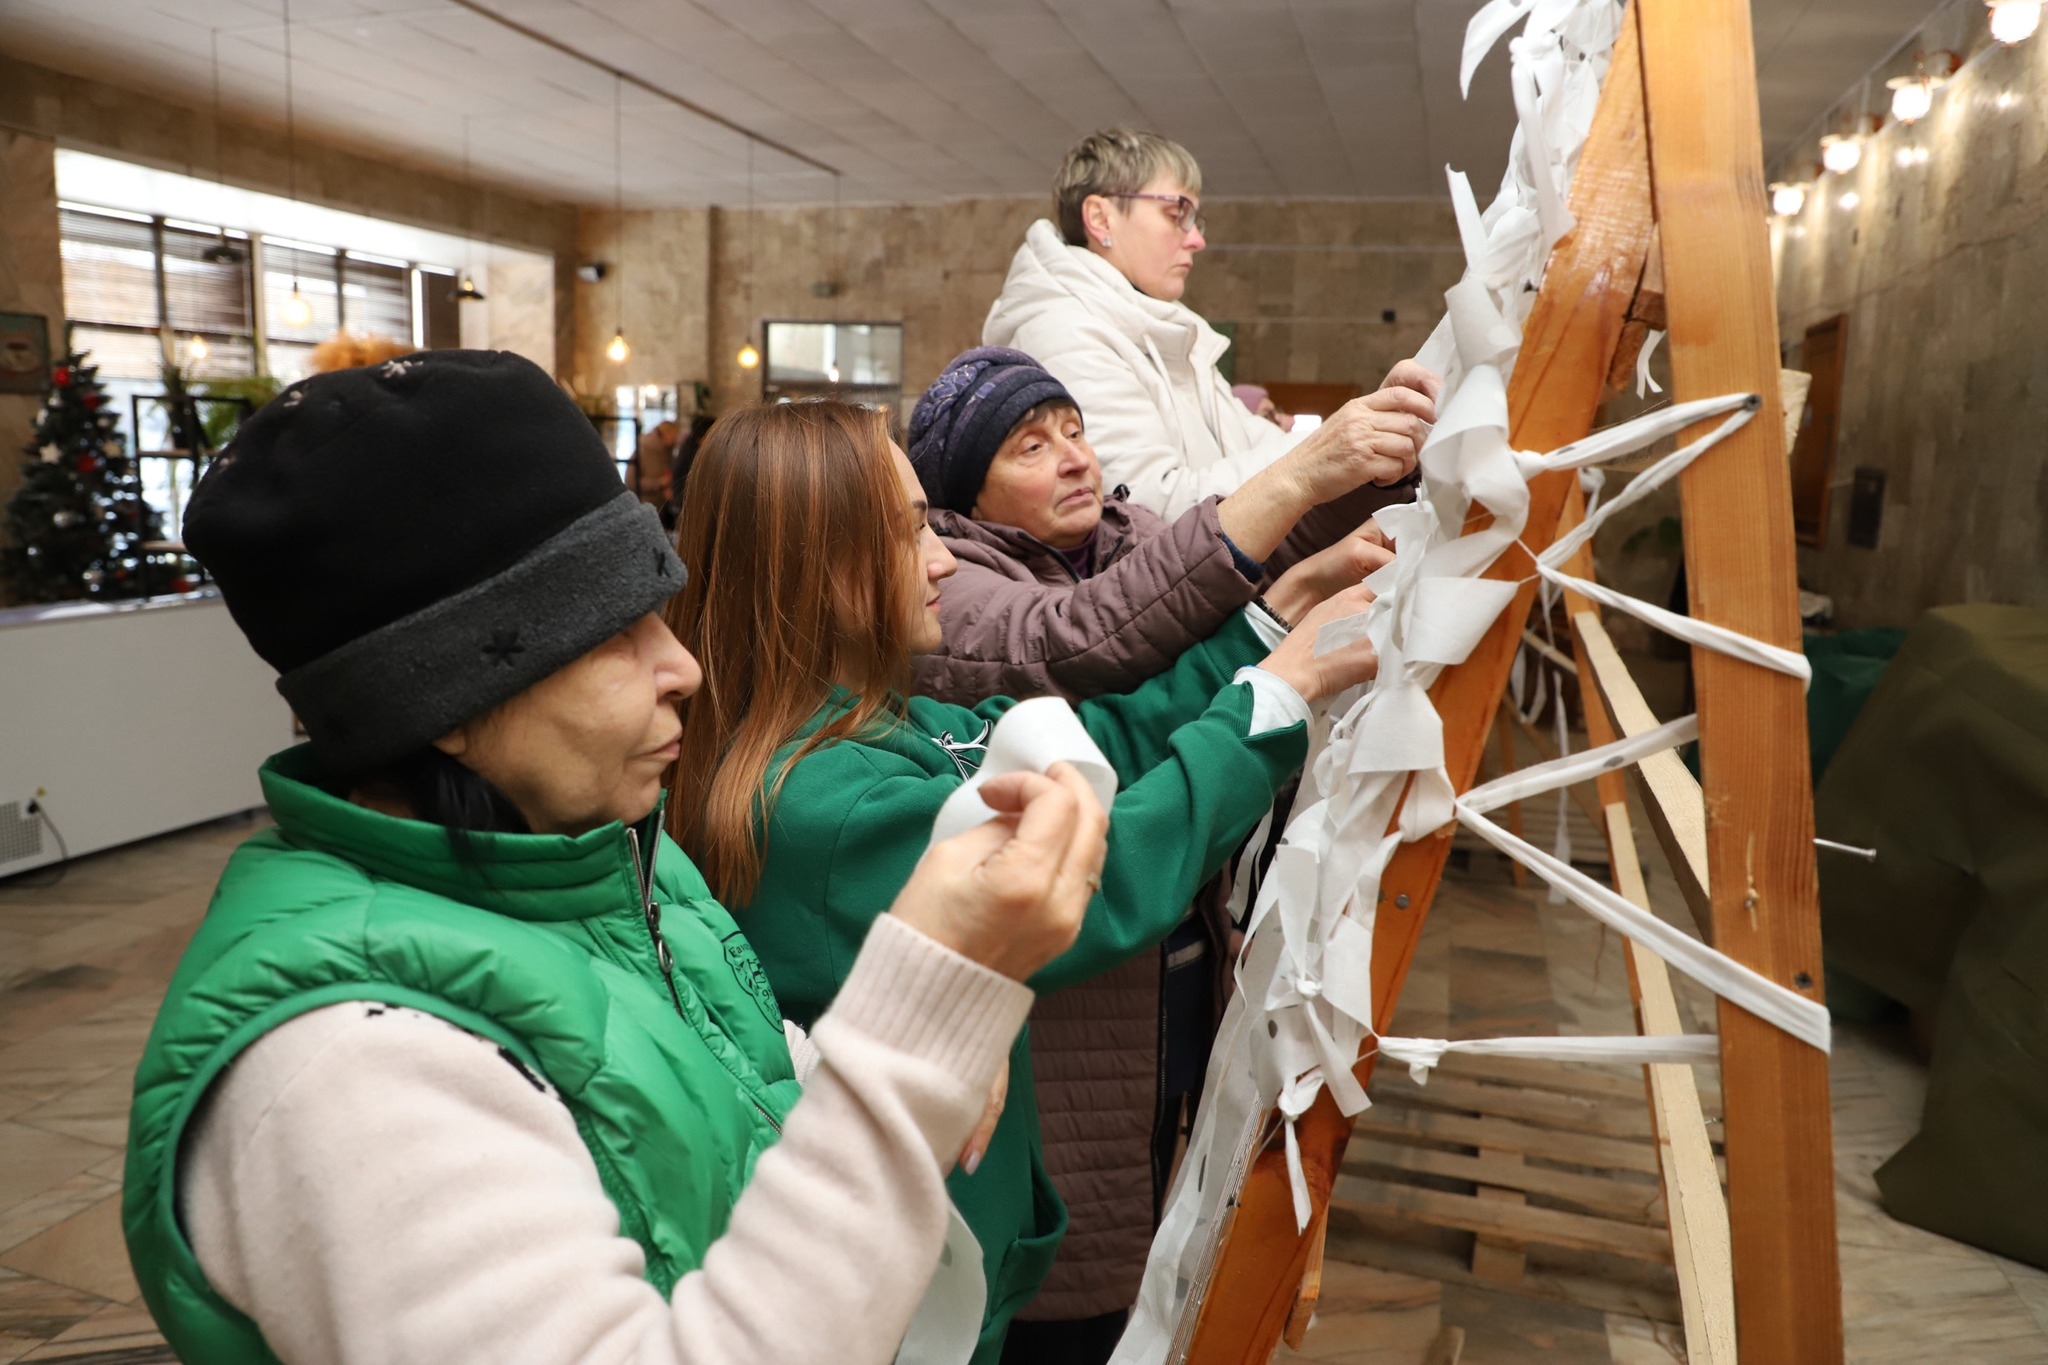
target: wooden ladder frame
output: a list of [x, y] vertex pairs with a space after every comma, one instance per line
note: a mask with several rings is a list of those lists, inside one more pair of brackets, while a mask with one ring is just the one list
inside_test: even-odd
[[[1762, 411], [1681, 475], [1685, 555], [1693, 616], [1786, 648], [1800, 648], [1794, 540], [1778, 383], [1779, 354], [1748, 0], [1631, 0], [1569, 198], [1577, 228], [1554, 248], [1509, 384], [1510, 440], [1516, 449], [1547, 451], [1587, 435], [1612, 373], [1626, 371], [1660, 302], [1667, 321], [1676, 402], [1742, 391], [1761, 395]], [[1839, 1365], [1843, 1350], [1826, 1055], [1724, 1000], [1719, 1009], [1735, 1346], [1753, 1365]], [[1704, 867], [1697, 840], [1679, 849], [1710, 901], [1710, 940], [1733, 959], [1817, 1001], [1822, 971], [1803, 689], [1800, 680], [1698, 648], [1693, 653], [1704, 783], [1696, 805], [1658, 803], [1659, 824], [1704, 825]], [[1297, 1231], [1284, 1154], [1277, 1139], [1253, 1159], [1219, 1247], [1185, 1358], [1192, 1365], [1264, 1365], [1293, 1320], [1297, 1340], [1311, 1303], [1333, 1184], [1352, 1127], [1325, 1090], [1296, 1126], [1314, 1216]], [[1444, 723], [1446, 771], [1459, 792], [1472, 786], [1536, 589], [1527, 557], [1512, 548], [1485, 576], [1526, 582], [1465, 663], [1443, 672], [1431, 694]], [[1384, 873], [1373, 938], [1374, 1030], [1387, 1031], [1451, 845], [1449, 832], [1401, 846]], [[1677, 1263], [1695, 1359], [1732, 1360], [1715, 1304], [1713, 1220], [1721, 1193], [1702, 1187], [1698, 1162], [1665, 1167]], [[1626, 730], [1648, 713], [1625, 676], [1603, 676], [1598, 615], [1570, 602], [1592, 726], [1596, 676]], [[1574, 472], [1536, 476], [1523, 541], [1531, 555], [1552, 544], [1578, 489]], [[1678, 1027], [1662, 962], [1635, 948], [1630, 970], [1648, 1032]], [[1677, 1076], [1646, 1067], [1662, 1150], [1692, 1144]], [[1642, 895], [1618, 784], [1601, 784], [1617, 878]], [[1377, 1055], [1366, 1052], [1355, 1071], [1368, 1081]]]

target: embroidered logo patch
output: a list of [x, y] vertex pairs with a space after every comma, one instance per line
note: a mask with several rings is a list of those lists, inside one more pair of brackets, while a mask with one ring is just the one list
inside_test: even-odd
[[726, 961], [737, 982], [754, 1000], [768, 1022], [779, 1029], [783, 1019], [771, 985], [761, 964], [741, 932], [736, 932], [722, 940]]

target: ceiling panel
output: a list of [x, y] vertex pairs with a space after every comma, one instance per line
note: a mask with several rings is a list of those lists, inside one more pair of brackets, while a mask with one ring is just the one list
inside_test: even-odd
[[[840, 170], [838, 192], [850, 202], [914, 202], [971, 195], [1042, 194], [1063, 149], [1087, 130], [1120, 122], [1152, 127], [1186, 142], [1202, 163], [1207, 192], [1222, 196], [1441, 197], [1446, 163], [1470, 172], [1483, 197], [1499, 182], [1513, 121], [1503, 56], [1490, 57], [1464, 100], [1455, 77], [1465, 22], [1482, 0], [478, 0], [495, 12]], [[614, 78], [450, 0], [293, 0], [293, 84], [302, 131], [403, 163], [459, 175], [466, 128], [476, 177], [546, 198], [601, 204], [611, 200]], [[280, 0], [0, 0], [0, 49], [39, 63], [204, 106], [211, 88], [210, 47], [217, 41], [224, 101], [237, 117], [281, 124], [284, 90]], [[1938, 5], [1935, 0], [1753, 0], [1766, 153], [1775, 156]], [[628, 84], [623, 198], [633, 207], [733, 202], [747, 196], [747, 144], [739, 134]], [[835, 177], [763, 146], [754, 150], [754, 197], [765, 203], [832, 199]]]

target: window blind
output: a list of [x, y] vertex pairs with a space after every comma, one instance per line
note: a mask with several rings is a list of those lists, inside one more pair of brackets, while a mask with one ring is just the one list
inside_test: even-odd
[[244, 242], [244, 259], [236, 263], [207, 262], [202, 255], [219, 243], [219, 235], [166, 226], [163, 230], [163, 256], [168, 324], [178, 332], [197, 332], [230, 337], [247, 337], [250, 332], [250, 267]]
[[412, 340], [410, 269], [404, 264], [348, 255], [342, 258], [343, 298], [342, 306], [346, 327], [355, 334], [384, 336], [409, 344]]
[[67, 317], [80, 322], [156, 329], [159, 325], [153, 225], [148, 221], [60, 208], [60, 247]]

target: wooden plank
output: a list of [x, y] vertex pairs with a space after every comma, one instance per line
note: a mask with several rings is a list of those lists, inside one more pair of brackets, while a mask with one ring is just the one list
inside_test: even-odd
[[[1653, 224], [1640, 58], [1634, 6], [1629, 7], [1567, 202], [1578, 226], [1554, 248], [1524, 333], [1508, 391], [1511, 441], [1517, 449], [1550, 450], [1588, 434], [1602, 397], [1606, 372], [1642, 274]], [[1310, 1253], [1309, 1241], [1296, 1225], [1285, 1150], [1275, 1141], [1253, 1158], [1216, 1257], [1185, 1358], [1192, 1365], [1234, 1365], [1267, 1359], [1280, 1338]], [[1431, 692], [1444, 722], [1447, 771], [1456, 791], [1470, 789], [1536, 588], [1525, 556], [1510, 551], [1487, 576], [1523, 582], [1515, 598], [1464, 664], [1446, 670]], [[1375, 918], [1372, 975], [1375, 1030], [1387, 1030], [1451, 844], [1441, 836], [1403, 845], [1390, 861]], [[1325, 1203], [1351, 1126], [1325, 1090], [1295, 1127], [1301, 1166], [1312, 1204]], [[1572, 473], [1559, 470], [1530, 481], [1531, 503], [1521, 540], [1531, 554], [1549, 545]], [[1370, 1076], [1372, 1055], [1359, 1063], [1361, 1076]]]
[[[1700, 786], [1674, 750], [1644, 758], [1635, 768], [1652, 825], [1683, 894], [1705, 938], [1712, 939], [1705, 809]], [[1584, 649], [1601, 697], [1622, 735], [1635, 736], [1659, 725], [1596, 613], [1586, 609], [1571, 614], [1575, 635]]]
[[1607, 1175], [1589, 1175], [1530, 1164], [1520, 1154], [1499, 1147], [1481, 1147], [1477, 1155], [1386, 1143], [1357, 1143], [1347, 1150], [1343, 1171], [1361, 1175], [1384, 1171], [1431, 1175], [1533, 1194], [1574, 1204], [1584, 1211], [1652, 1226], [1664, 1226], [1663, 1197], [1659, 1185]]
[[1480, 1118], [1434, 1110], [1375, 1106], [1356, 1117], [1356, 1129], [1363, 1137], [1413, 1141], [1421, 1140], [1516, 1151], [1526, 1156], [1587, 1167], [1621, 1169], [1655, 1176], [1659, 1169], [1654, 1143], [1573, 1133], [1497, 1118]]
[[1314, 1227], [1310, 1261], [1297, 1293], [1296, 1301], [1283, 1333], [1283, 1341], [1290, 1350], [1299, 1350], [1314, 1319], [1321, 1289], [1329, 1209], [1321, 1209]]
[[[1674, 1323], [1681, 1322], [1680, 1307], [1671, 1284], [1671, 1269], [1663, 1264], [1539, 1246], [1521, 1283], [1512, 1291], [1519, 1295]], [[1446, 1283], [1495, 1289], [1474, 1277], [1464, 1259], [1439, 1247], [1420, 1245], [1402, 1235], [1411, 1225], [1401, 1220], [1337, 1209], [1332, 1212], [1327, 1252], [1332, 1258]], [[1561, 1265], [1567, 1261], [1598, 1261], [1597, 1267]]]
[[[1736, 1358], [1734, 1285], [1727, 1207], [1691, 1066], [1659, 1064], [1646, 1067], [1665, 1190], [1665, 1200], [1687, 1337], [1688, 1358], [1692, 1365], [1732, 1365]], [[1666, 966], [1655, 954], [1633, 943], [1629, 945], [1631, 978], [1644, 1034], [1675, 1035], [1684, 1032]], [[1648, 910], [1647, 888], [1632, 850], [1632, 833], [1625, 804], [1608, 807], [1617, 888], [1631, 901]]]
[[[1745, 390], [1761, 397], [1758, 417], [1685, 472], [1680, 482], [1691, 615], [1777, 645], [1798, 650], [1797, 567], [1777, 383], [1779, 355], [1748, 0], [1637, 0], [1653, 180], [1662, 235], [1674, 402]], [[1723, 1000], [1719, 1011], [1738, 1343], [1745, 1358], [1774, 1365], [1839, 1365], [1843, 1349], [1827, 1055]], [[1714, 943], [1732, 958], [1817, 1002], [1822, 997], [1822, 967], [1804, 693], [1800, 680], [1696, 648], [1694, 672], [1701, 727]]]
[[1331, 1200], [1333, 1207], [1377, 1216], [1398, 1216], [1433, 1225], [1568, 1248], [1601, 1252], [1647, 1261], [1669, 1263], [1672, 1254], [1668, 1236], [1662, 1229], [1524, 1204], [1510, 1203], [1344, 1174], [1338, 1177]]
[[1626, 1104], [1568, 1094], [1530, 1090], [1457, 1078], [1433, 1075], [1427, 1085], [1418, 1086], [1404, 1075], [1376, 1077], [1373, 1095], [1397, 1098], [1401, 1105], [1463, 1111], [1508, 1118], [1566, 1132], [1648, 1141], [1654, 1137], [1640, 1087]]
[[[1497, 1082], [1529, 1090], [1550, 1091], [1627, 1103], [1642, 1101], [1643, 1087], [1638, 1067], [1628, 1067], [1625, 1072], [1620, 1065], [1577, 1064], [1526, 1058], [1474, 1056], [1469, 1054], [1447, 1053], [1435, 1070], [1434, 1075]], [[1712, 1099], [1714, 1088], [1709, 1078], [1702, 1098]]]
[[[1481, 1232], [1475, 1235], [1471, 1263], [1475, 1275], [1492, 1283], [1511, 1286], [1520, 1282], [1524, 1276], [1527, 1260], [1526, 1243], [1520, 1239], [1493, 1233]], [[1516, 1205], [1527, 1205], [1527, 1195], [1518, 1189], [1493, 1185], [1478, 1185], [1473, 1196], [1482, 1201]], [[1520, 1156], [1491, 1149], [1482, 1149], [1481, 1156], [1491, 1156], [1500, 1164], [1521, 1164]]]
[[[1657, 1140], [1669, 1230], [1691, 1365], [1733, 1365], [1735, 1358], [1733, 1286], [1726, 1206], [1693, 1067], [1656, 1064], [1644, 1068]], [[1622, 695], [1634, 726], [1655, 725], [1632, 678], [1613, 651], [1593, 604], [1568, 590], [1566, 604], [1582, 678], [1595, 678]], [[1600, 779], [1613, 884], [1623, 896], [1646, 911], [1650, 904], [1619, 773], [1602, 773]], [[1643, 1034], [1676, 1035], [1684, 1032], [1665, 962], [1633, 941], [1626, 946], [1630, 987]], [[1585, 706], [1589, 743], [1598, 746], [1617, 739], [1605, 706], [1588, 694]], [[1608, 677], [1601, 679], [1587, 646], [1594, 633], [1607, 651]], [[1591, 575], [1590, 545], [1575, 560], [1571, 571], [1581, 577]], [[1568, 505], [1565, 520], [1569, 525], [1584, 509]]]
[[[1499, 753], [1500, 772], [1504, 775], [1517, 770], [1520, 766], [1515, 754], [1512, 736], [1513, 725], [1508, 716], [1512, 708], [1507, 699], [1503, 698], [1502, 706], [1496, 710], [1495, 724]], [[1524, 838], [1521, 802], [1508, 803], [1506, 809], [1506, 828], [1517, 838]], [[1519, 888], [1528, 886], [1528, 873], [1521, 863], [1510, 860], [1511, 883]]]

